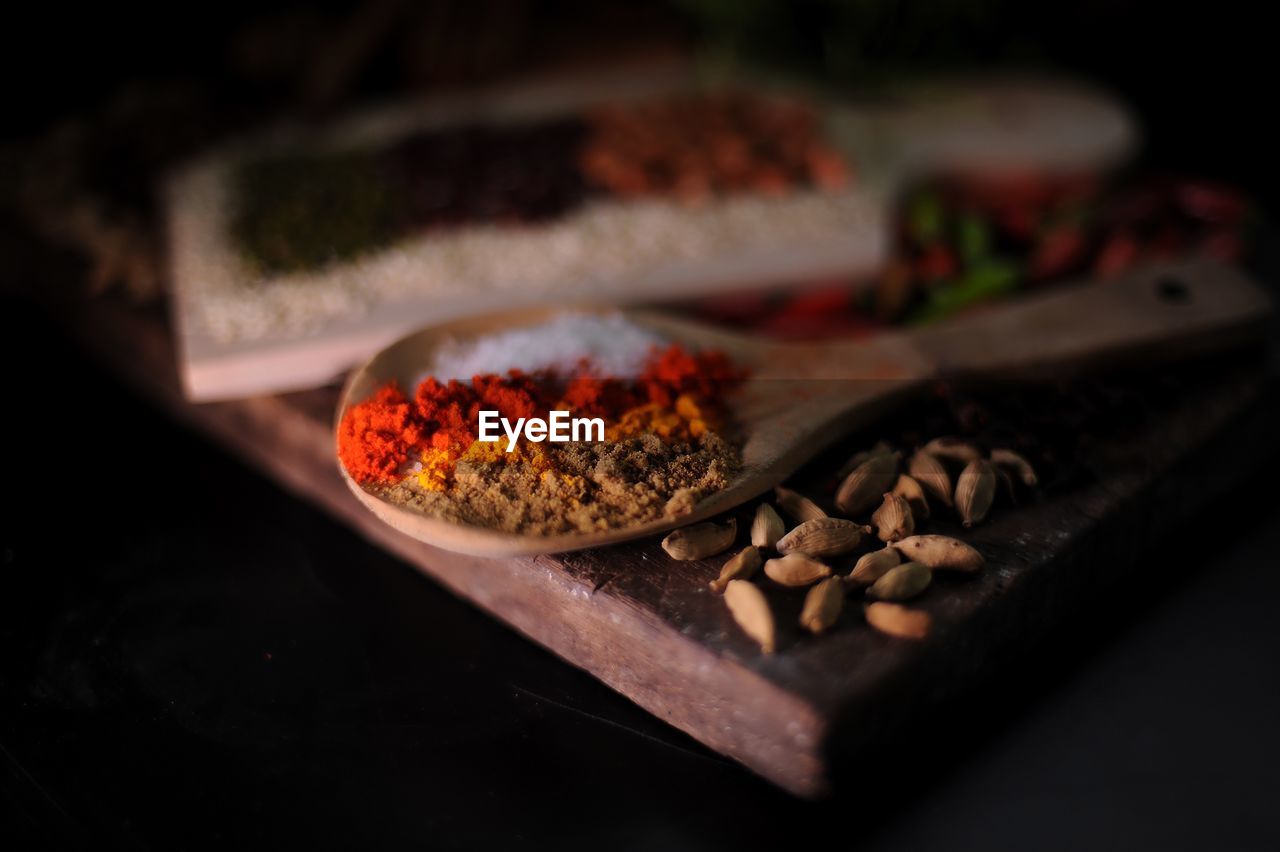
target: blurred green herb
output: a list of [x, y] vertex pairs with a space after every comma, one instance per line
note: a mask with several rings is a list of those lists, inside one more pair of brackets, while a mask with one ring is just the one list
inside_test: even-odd
[[907, 203], [906, 225], [911, 239], [921, 246], [930, 244], [942, 238], [945, 225], [945, 214], [943, 200], [937, 192], [921, 191], [914, 194]]
[[1012, 262], [996, 258], [989, 258], [978, 263], [966, 270], [955, 280], [941, 284], [931, 291], [923, 305], [909, 318], [912, 323], [924, 323], [936, 321], [978, 303], [1013, 292], [1020, 284], [1022, 276], [1019, 266]]
[[975, 263], [985, 257], [991, 250], [992, 237], [989, 224], [985, 217], [973, 212], [966, 212], [959, 217], [956, 223], [956, 242], [961, 259], [967, 264]]
[[352, 258], [387, 245], [394, 236], [399, 207], [373, 152], [349, 152], [258, 160], [245, 165], [236, 172], [233, 190], [235, 196], [231, 227], [233, 237], [251, 265], [264, 273], [285, 273], [311, 269]]

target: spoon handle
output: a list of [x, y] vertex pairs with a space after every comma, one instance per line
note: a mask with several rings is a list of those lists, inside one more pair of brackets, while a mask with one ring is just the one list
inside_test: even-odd
[[1270, 297], [1238, 270], [1206, 259], [1151, 266], [1122, 277], [1061, 289], [912, 331], [913, 346], [941, 374], [990, 374], [1023, 373], [1047, 367], [1074, 366], [1157, 357], [1237, 341], [1249, 330], [1260, 331], [1271, 310]]
[[1272, 309], [1268, 295], [1236, 269], [1201, 260], [1150, 267], [1125, 277], [1062, 288], [953, 319], [945, 323], [859, 341], [783, 344], [772, 349], [738, 401], [742, 415], [754, 426], [743, 456], [747, 464], [772, 471], [774, 480], [788, 474], [834, 438], [866, 422], [934, 376], [996, 376], [1032, 373], [1040, 368], [1071, 368], [1094, 362], [1156, 357], [1241, 340], [1248, 331], [1261, 330]]

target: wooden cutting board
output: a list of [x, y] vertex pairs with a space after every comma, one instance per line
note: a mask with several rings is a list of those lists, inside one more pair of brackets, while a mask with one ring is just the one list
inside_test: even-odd
[[[230, 235], [236, 169], [257, 157], [387, 145], [414, 131], [477, 122], [501, 124], [572, 113], [599, 104], [706, 88], [683, 68], [664, 73], [612, 75], [495, 89], [352, 115], [327, 127], [284, 126], [244, 139], [189, 164], [170, 177], [165, 190], [175, 326], [179, 333], [183, 384], [190, 399], [206, 401], [324, 385], [415, 327], [471, 315], [544, 305], [635, 303], [872, 272], [884, 266], [890, 242], [891, 206], [909, 183], [937, 173], [1073, 175], [1101, 173], [1123, 161], [1135, 145], [1137, 130], [1126, 109], [1104, 94], [1069, 81], [1020, 78], [938, 81], [913, 87], [894, 101], [870, 104], [821, 101], [795, 88], [746, 80], [741, 85], [814, 102], [829, 141], [852, 161], [858, 174], [852, 186], [833, 192], [797, 191], [777, 200], [746, 196], [713, 200], [696, 208], [660, 199], [629, 202], [600, 200], [554, 222], [510, 228], [467, 228], [429, 232], [347, 262], [304, 273], [264, 276], [246, 265]], [[630, 259], [615, 258], [619, 244]]]
[[[442, 552], [395, 532], [359, 505], [343, 484], [333, 460], [331, 427], [336, 388], [200, 405], [185, 403], [175, 368], [173, 344], [161, 316], [98, 301], [66, 314], [79, 337], [132, 384], [290, 489], [321, 506], [371, 540], [682, 730], [796, 794], [820, 795], [849, 756], [888, 746], [908, 726], [1065, 622], [1086, 623], [1090, 599], [1127, 576], [1141, 551], [1245, 476], [1270, 446], [1277, 419], [1273, 384], [1255, 350], [1200, 366], [1181, 364], [1050, 393], [1054, 385], [998, 386], [976, 391], [1013, 406], [1012, 428], [1059, 433], [1063, 442], [1048, 457], [1043, 495], [1016, 507], [998, 506], [991, 521], [963, 535], [986, 555], [989, 566], [974, 578], [940, 581], [921, 603], [934, 617], [937, 631], [921, 644], [889, 639], [864, 625], [854, 598], [836, 631], [817, 639], [784, 632], [778, 653], [767, 658], [732, 624], [722, 602], [705, 588], [719, 563], [674, 563], [663, 554], [656, 539], [556, 556], [485, 559]], [[946, 407], [936, 400], [905, 409], [815, 461], [800, 476], [815, 489], [848, 452], [885, 436], [907, 441], [947, 427]], [[780, 602], [785, 622], [800, 606], [799, 596]], [[959, 533], [940, 520], [929, 531]], [[1092, 413], [1076, 418], [1083, 399]]]

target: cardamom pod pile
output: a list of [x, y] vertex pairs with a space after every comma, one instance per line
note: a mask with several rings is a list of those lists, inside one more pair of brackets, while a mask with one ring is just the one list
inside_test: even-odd
[[[867, 624], [886, 635], [917, 640], [928, 635], [933, 625], [929, 613], [903, 604], [925, 593], [937, 571], [974, 572], [984, 567], [984, 557], [970, 545], [952, 537], [921, 533], [938, 506], [955, 513], [965, 528], [981, 523], [988, 516], [1000, 488], [1012, 498], [1017, 488], [1035, 488], [1039, 480], [1029, 460], [1011, 449], [994, 449], [987, 453], [965, 440], [938, 437], [915, 449], [904, 464], [902, 454], [883, 442], [855, 455], [840, 469], [833, 503], [844, 517], [830, 517], [817, 503], [792, 489], [777, 487], [774, 504], [760, 503], [750, 526], [750, 544], [730, 557], [710, 585], [712, 592], [722, 594], [737, 625], [768, 654], [777, 649], [776, 613], [766, 593], [768, 586], [752, 582], [761, 572], [773, 587], [808, 588], [799, 619], [800, 627], [816, 635], [832, 628], [840, 618], [848, 594], [860, 590], [868, 600], [862, 610]], [[730, 550], [738, 537], [736, 520], [726, 524], [704, 523], [673, 531], [662, 543], [670, 557], [681, 560], [704, 559]], [[865, 549], [848, 573], [840, 576], [827, 561]]]

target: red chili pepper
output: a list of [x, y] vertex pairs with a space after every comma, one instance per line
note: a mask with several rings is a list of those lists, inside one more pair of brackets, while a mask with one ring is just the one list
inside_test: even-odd
[[1083, 258], [1086, 243], [1084, 233], [1078, 226], [1068, 225], [1055, 228], [1044, 235], [1036, 247], [1029, 262], [1029, 275], [1034, 280], [1044, 280], [1065, 274]]
[[1211, 233], [1202, 240], [1199, 246], [1200, 253], [1225, 262], [1238, 262], [1244, 254], [1244, 242], [1236, 232], [1224, 230]]
[[1226, 187], [1200, 181], [1187, 181], [1179, 184], [1175, 190], [1175, 197], [1178, 204], [1187, 215], [1200, 220], [1226, 224], [1236, 223], [1243, 219], [1247, 211], [1247, 203], [1240, 194]]
[[1139, 245], [1133, 237], [1126, 233], [1119, 233], [1110, 237], [1096, 258], [1094, 264], [1094, 271], [1097, 276], [1107, 277], [1119, 274], [1132, 266], [1139, 256]]
[[946, 246], [940, 243], [936, 243], [927, 249], [923, 255], [916, 261], [915, 270], [916, 276], [925, 281], [933, 281], [949, 277], [955, 274], [958, 265], [954, 253]]

